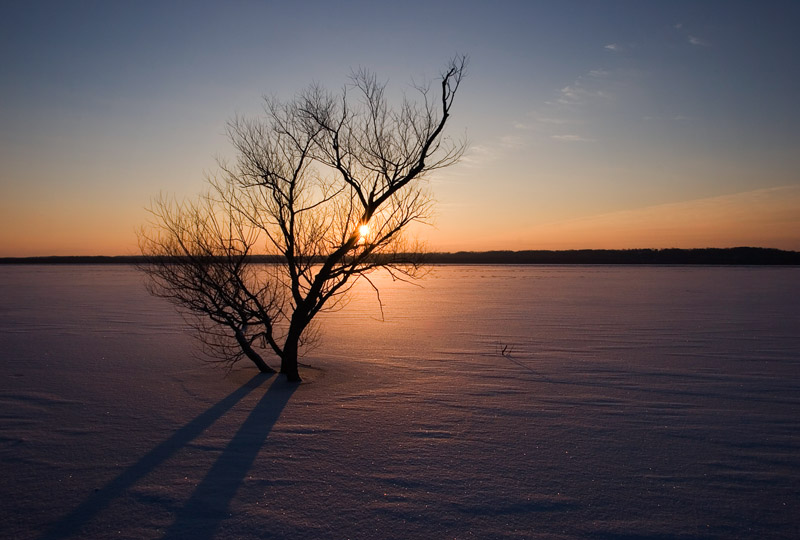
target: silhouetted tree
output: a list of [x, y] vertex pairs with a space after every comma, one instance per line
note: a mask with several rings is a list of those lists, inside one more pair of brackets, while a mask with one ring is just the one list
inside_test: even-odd
[[[228, 135], [239, 156], [235, 163], [219, 162], [220, 173], [208, 179], [211, 188], [197, 200], [183, 203], [161, 196], [152, 206], [153, 221], [139, 233], [140, 245], [151, 294], [172, 300], [196, 327], [202, 340], [222, 361], [235, 362], [246, 356], [263, 372], [273, 372], [262, 356], [266, 349], [281, 359], [280, 370], [290, 381], [299, 381], [298, 349], [314, 336], [312, 321], [319, 312], [339, 306], [354, 283], [376, 269], [385, 269], [400, 279], [419, 276], [418, 246], [409, 244], [402, 233], [410, 224], [428, 219], [432, 203], [424, 181], [429, 172], [452, 164], [462, 155], [465, 143], [447, 138], [442, 134], [464, 73], [466, 58], [457, 56], [446, 66], [438, 85], [414, 85], [416, 100], [404, 99], [398, 108], [389, 107], [384, 84], [366, 69], [355, 72], [342, 92], [335, 95], [314, 84], [288, 103], [265, 98], [265, 116], [257, 119], [236, 118], [228, 124]], [[268, 255], [266, 265], [253, 255]]]

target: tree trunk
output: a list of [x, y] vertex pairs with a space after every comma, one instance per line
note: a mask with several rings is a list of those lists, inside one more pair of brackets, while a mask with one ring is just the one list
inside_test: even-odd
[[286, 346], [284, 349], [284, 353], [281, 359], [281, 366], [280, 373], [285, 374], [288, 382], [301, 382], [302, 380], [299, 375], [298, 368], [297, 343], [292, 347]]
[[235, 330], [235, 337], [245, 355], [256, 365], [260, 372], [265, 373], [275, 373], [274, 369], [270, 368], [257, 352], [252, 348], [240, 330]]
[[303, 330], [306, 325], [301, 323], [295, 312], [283, 349], [283, 353], [281, 356], [281, 364], [280, 373], [285, 374], [289, 382], [302, 382], [298, 370], [298, 356], [299, 340]]

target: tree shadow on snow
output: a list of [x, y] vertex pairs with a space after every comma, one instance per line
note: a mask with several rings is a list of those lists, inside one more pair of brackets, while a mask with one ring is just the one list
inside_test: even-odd
[[[272, 377], [272, 383], [181, 510], [177, 512], [176, 519], [163, 538], [212, 538], [219, 524], [227, 515], [227, 509], [237, 489], [295, 389], [296, 385], [288, 385], [277, 377]], [[260, 374], [255, 376], [235, 391], [176, 431], [171, 437], [161, 443], [103, 487], [97, 490], [71, 512], [54, 523], [39, 539], [48, 540], [69, 538], [79, 533], [82, 527], [99, 514], [114, 500], [122, 496], [140, 480], [198, 437], [246, 396], [263, 385], [271, 377]]]
[[272, 428], [277, 421], [283, 409], [298, 385], [273, 383], [243, 423], [181, 510], [177, 512], [176, 519], [164, 535], [162, 539], [182, 539], [189, 538], [200, 540], [213, 538], [221, 522], [229, 516], [228, 507], [242, 481], [249, 470]]

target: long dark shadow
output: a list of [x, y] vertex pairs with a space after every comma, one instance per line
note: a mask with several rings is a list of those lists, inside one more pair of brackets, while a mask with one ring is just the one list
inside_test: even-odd
[[88, 522], [110, 504], [111, 501], [120, 496], [133, 485], [197, 437], [247, 395], [262, 385], [270, 377], [260, 374], [255, 376], [235, 391], [176, 431], [173, 435], [153, 449], [102, 488], [92, 494], [74, 510], [51, 525], [48, 530], [39, 537], [40, 540], [63, 539], [74, 535]]
[[162, 538], [167, 539], [183, 539], [204, 540], [213, 538], [222, 521], [228, 517], [228, 508], [238, 489], [253, 463], [297, 385], [287, 385], [283, 380], [278, 381], [277, 376], [271, 386], [238, 430], [184, 506], [177, 514], [175, 520]]

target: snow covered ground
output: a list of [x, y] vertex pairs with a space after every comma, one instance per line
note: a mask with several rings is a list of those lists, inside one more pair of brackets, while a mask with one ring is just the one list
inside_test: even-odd
[[262, 376], [244, 364], [229, 374], [201, 362], [194, 344], [171, 305], [147, 295], [135, 270], [120, 266], [0, 266], [0, 538], [800, 538], [800, 268], [598, 267], [436, 267], [420, 288], [381, 279], [386, 322], [367, 286], [359, 289], [348, 308], [324, 317], [322, 345], [305, 359], [304, 383], [293, 388], [279, 378]]

